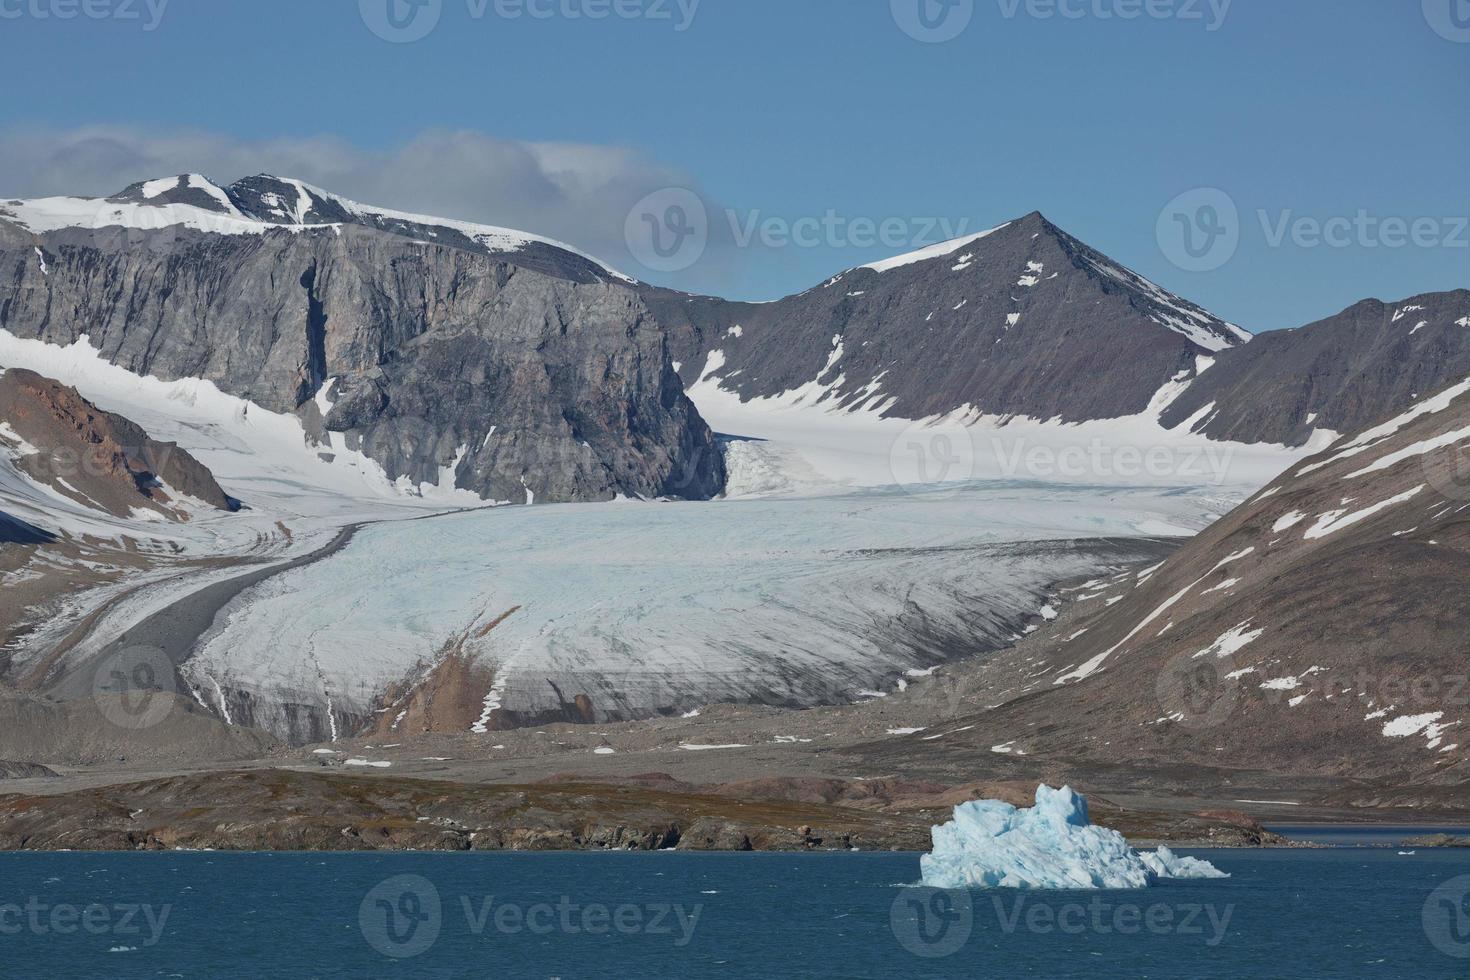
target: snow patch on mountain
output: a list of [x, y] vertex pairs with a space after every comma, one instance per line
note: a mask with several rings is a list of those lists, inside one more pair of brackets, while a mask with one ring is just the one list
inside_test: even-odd
[[1470, 391], [1470, 378], [1418, 402], [1393, 419], [1366, 430], [1338, 448], [1331, 457], [1302, 467], [1294, 473], [1296, 477], [1308, 475], [1343, 460], [1355, 457], [1375, 447], [1421, 417], [1445, 411], [1460, 397]]
[[275, 231], [299, 233], [333, 227], [326, 225], [312, 226], [273, 224], [244, 217], [231, 206], [230, 213], [222, 213], [183, 203], [152, 204], [147, 202], [122, 202], [91, 198], [54, 197], [21, 201], [0, 202], [0, 218], [8, 218], [37, 234], [69, 228], [96, 230], [113, 227], [152, 231], [173, 227], [181, 227], [205, 233], [223, 235], [260, 235]]
[[950, 240], [864, 266], [862, 268], [881, 273], [942, 257], [948, 256], [1009, 226], [1011, 222], [1006, 223], [971, 236]]
[[1413, 499], [1426, 489], [1428, 485], [1422, 485], [1366, 508], [1353, 512], [1342, 509], [1330, 511], [1320, 516], [1315, 524], [1305, 532], [1304, 539], [1309, 540], [1320, 539], [1375, 516], [1384, 511]]
[[1266, 634], [1266, 629], [1251, 630], [1248, 622], [1234, 628], [1217, 638], [1211, 646], [1193, 655], [1193, 659], [1199, 659], [1211, 656], [1222, 659], [1231, 657]]

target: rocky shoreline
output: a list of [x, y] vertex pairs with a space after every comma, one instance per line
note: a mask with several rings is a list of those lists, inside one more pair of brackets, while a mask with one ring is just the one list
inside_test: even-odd
[[[770, 780], [761, 785], [692, 786], [658, 773], [605, 784], [567, 775], [525, 785], [490, 785], [277, 769], [187, 775], [48, 795], [0, 795], [0, 851], [150, 851], [175, 850], [294, 851], [773, 851], [927, 851], [932, 825], [948, 818], [950, 807], [852, 799], [849, 806], [812, 800], [810, 780]], [[1279, 846], [1288, 843], [1239, 813], [1187, 816], [1127, 811], [1103, 804], [1097, 808], [1097, 820], [1136, 840], [1205, 847]]]

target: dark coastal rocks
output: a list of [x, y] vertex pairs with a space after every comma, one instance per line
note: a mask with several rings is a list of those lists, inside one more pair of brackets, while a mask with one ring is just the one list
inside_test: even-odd
[[705, 850], [918, 849], [927, 845], [928, 825], [912, 817], [762, 800], [743, 801], [657, 790], [587, 783], [527, 786], [497, 786], [267, 770], [208, 773], [40, 797], [0, 796], [0, 850], [112, 849], [556, 851], [577, 850]]
[[1470, 836], [1457, 836], [1440, 833], [1413, 837], [1403, 840], [1400, 846], [1407, 847], [1444, 848], [1470, 848]]

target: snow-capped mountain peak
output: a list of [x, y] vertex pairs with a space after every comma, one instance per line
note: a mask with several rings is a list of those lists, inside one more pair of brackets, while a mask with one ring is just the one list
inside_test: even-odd
[[997, 227], [846, 271], [805, 292], [768, 304], [736, 304], [645, 289], [645, 299], [671, 333], [671, 347], [687, 385], [706, 379], [743, 398], [782, 398], [829, 410], [875, 412], [888, 418], [925, 419], [952, 413], [1073, 422], [1140, 415], [1171, 380], [1196, 374], [1198, 360], [1249, 342], [1249, 333], [1129, 270], [1033, 212]]
[[[1103, 255], [1057, 227], [1038, 211], [981, 232], [956, 238], [852, 269], [827, 284], [827, 289], [854, 273], [864, 272], [886, 273], [915, 266], [935, 265], [935, 271], [963, 274], [969, 272], [990, 246], [985, 240], [1016, 225], [1030, 228], [1031, 241], [1040, 238], [1043, 234], [1053, 238], [1071, 254], [1078, 267], [1105, 278], [1138, 295], [1147, 306], [1149, 319], [1187, 338], [1206, 352], [1212, 353], [1250, 341], [1252, 334], [1236, 325], [1223, 320]], [[1014, 284], [1024, 288], [1035, 288], [1045, 279], [1057, 278], [1055, 274], [1043, 277], [1046, 268], [1034, 269], [1030, 262]], [[942, 259], [950, 264], [948, 270], [936, 269]]]
[[182, 205], [210, 212], [238, 217], [245, 217], [232, 200], [226, 189], [197, 172], [143, 181], [133, 184], [107, 200], [113, 203], [136, 204], [158, 207]]
[[556, 239], [502, 227], [365, 205], [297, 179], [260, 174], [224, 186], [196, 172], [136, 182], [109, 198], [59, 197], [29, 200], [0, 200], [0, 219], [8, 219], [37, 234], [72, 228], [95, 230], [117, 227], [145, 232], [178, 227], [208, 234], [260, 234], [282, 229], [297, 233], [355, 224], [425, 243], [514, 258], [516, 264], [562, 278], [583, 282], [613, 281], [631, 285], [637, 281], [574, 247]]
[[498, 226], [427, 215], [359, 203], [297, 179], [261, 174], [236, 181], [227, 190], [233, 202], [242, 210], [264, 223], [292, 225], [355, 224], [432, 243], [496, 254], [532, 253], [555, 249], [595, 266], [606, 277], [633, 285], [634, 280], [564, 242], [539, 235]]

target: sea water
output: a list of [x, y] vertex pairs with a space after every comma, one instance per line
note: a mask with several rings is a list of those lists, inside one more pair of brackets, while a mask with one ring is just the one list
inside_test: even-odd
[[1228, 879], [1168, 882], [1132, 891], [935, 891], [913, 886], [920, 878], [917, 854], [370, 854], [0, 854], [0, 976], [7, 978], [341, 978], [942, 977], [1470, 977], [1470, 851], [1334, 848], [1320, 850], [1194, 851], [1233, 876]]

